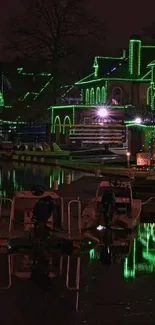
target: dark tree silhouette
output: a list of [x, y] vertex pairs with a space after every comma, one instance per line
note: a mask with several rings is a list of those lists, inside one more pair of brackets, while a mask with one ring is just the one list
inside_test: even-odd
[[[35, 0], [30, 2], [25, 0], [25, 6], [23, 12], [17, 17], [12, 17], [9, 28], [9, 31], [11, 28], [11, 36], [8, 40], [7, 49], [11, 50], [18, 58], [24, 57], [30, 59], [34, 59], [38, 61], [43, 59], [50, 63], [50, 69], [54, 77], [53, 84], [53, 103], [54, 105], [57, 95], [57, 90], [59, 87], [59, 77], [61, 73], [62, 65], [69, 64], [69, 57], [71, 61], [76, 58], [77, 62], [81, 60], [84, 54], [84, 52], [90, 55], [91, 51], [91, 48], [95, 43], [97, 48], [99, 34], [102, 33], [102, 41], [104, 34], [104, 26], [84, 10], [84, 0]], [[88, 46], [90, 49], [88, 52]]]

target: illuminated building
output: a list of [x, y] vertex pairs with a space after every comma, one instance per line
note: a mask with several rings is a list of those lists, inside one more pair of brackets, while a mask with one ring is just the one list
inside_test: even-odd
[[[63, 134], [68, 127], [75, 124], [92, 124], [96, 115], [96, 108], [100, 109], [100, 106], [107, 107], [109, 108], [113, 116], [117, 117], [124, 122], [125, 119], [132, 120], [137, 116], [136, 112], [143, 111], [145, 107], [150, 107], [153, 112], [155, 108], [155, 59], [155, 45], [144, 45], [141, 40], [134, 37], [129, 40], [129, 50], [123, 50], [121, 57], [95, 57], [92, 72], [87, 76], [70, 87], [70, 91], [75, 87], [79, 88], [81, 95], [81, 103], [70, 105], [72, 104], [65, 105], [60, 102], [60, 105], [50, 107], [51, 111], [51, 124], [58, 126], [52, 128], [52, 133], [57, 133], [56, 139], [59, 140], [59, 134]], [[66, 96], [69, 96], [69, 90], [67, 90]], [[96, 121], [101, 122], [97, 117]], [[141, 143], [139, 143], [139, 148], [141, 147]], [[140, 138], [138, 135], [136, 140]], [[134, 142], [136, 142], [134, 136]]]
[[[49, 72], [42, 72], [34, 66], [14, 69], [11, 78], [12, 90], [7, 90], [4, 85], [4, 96], [0, 100], [4, 99], [5, 104], [1, 119], [6, 120], [10, 119], [25, 121], [31, 121], [38, 120], [38, 123], [46, 123], [48, 122], [52, 124], [51, 131], [54, 140], [61, 143], [80, 142], [80, 138], [84, 138], [88, 144], [91, 137], [94, 145], [99, 143], [110, 146], [117, 143], [124, 151], [128, 149], [135, 154], [142, 146], [144, 142], [141, 136], [141, 124], [137, 129], [127, 132], [124, 123], [125, 120], [133, 120], [138, 117], [140, 117], [139, 113], [143, 114], [144, 109], [150, 107], [154, 113], [155, 107], [155, 46], [143, 44], [141, 40], [134, 37], [129, 40], [129, 50], [123, 50], [121, 56], [115, 57], [95, 57], [92, 70], [89, 75], [69, 86], [62, 86], [60, 90], [61, 94], [60, 99], [55, 106], [52, 106], [52, 83], [53, 77], [50, 72], [50, 68], [48, 66]], [[107, 128], [105, 134], [99, 132], [105, 128], [103, 127], [90, 132], [86, 128], [81, 132], [80, 128], [71, 128], [72, 125], [79, 125], [106, 124]], [[150, 138], [154, 138], [154, 127], [148, 126], [147, 132], [145, 128], [145, 147], [149, 147]], [[99, 116], [98, 112], [102, 109], [108, 111], [109, 116]], [[11, 73], [6, 74], [7, 70], [4, 66], [4, 84], [6, 83], [6, 76], [10, 79]], [[94, 140], [94, 133], [98, 138], [98, 140]], [[126, 140], [125, 136], [130, 144], [129, 148]], [[116, 124], [119, 125], [116, 131]], [[39, 119], [40, 115], [44, 118]], [[109, 126], [112, 121], [112, 127]], [[51, 114], [51, 121], [49, 116]], [[102, 141], [104, 137], [106, 140]]]

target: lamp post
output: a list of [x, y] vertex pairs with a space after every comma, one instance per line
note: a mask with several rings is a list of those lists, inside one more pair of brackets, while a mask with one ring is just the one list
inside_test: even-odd
[[130, 168], [130, 152], [127, 152], [126, 156], [127, 154], [127, 168]]

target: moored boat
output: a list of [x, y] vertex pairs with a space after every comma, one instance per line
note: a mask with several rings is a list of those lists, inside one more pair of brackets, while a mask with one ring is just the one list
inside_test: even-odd
[[141, 200], [133, 199], [131, 183], [127, 182], [122, 182], [119, 180], [115, 181], [102, 181], [97, 188], [95, 197], [91, 201], [84, 210], [82, 216], [83, 219], [87, 228], [92, 227], [100, 223], [101, 224], [107, 227], [114, 227], [126, 230], [131, 230], [138, 225], [141, 211]]

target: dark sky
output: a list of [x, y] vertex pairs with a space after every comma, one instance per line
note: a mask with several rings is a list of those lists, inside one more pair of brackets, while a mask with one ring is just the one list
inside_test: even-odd
[[[155, 0], [146, 0], [148, 1], [134, 0], [126, 1], [120, 0], [114, 1], [116, 0], [88, 0], [88, 9], [96, 16], [101, 20], [106, 21], [107, 25], [107, 35], [108, 41], [105, 42], [105, 47], [109, 49], [110, 54], [116, 52], [121, 48], [127, 47], [128, 39], [132, 34], [140, 34], [146, 26], [150, 25], [153, 20], [155, 20]], [[3, 39], [3, 32], [4, 28], [8, 25], [8, 19], [12, 12], [16, 11], [19, 3], [22, 3], [22, 0], [0, 0], [1, 7], [0, 14], [0, 35]], [[2, 58], [2, 45], [1, 46], [1, 56]]]

